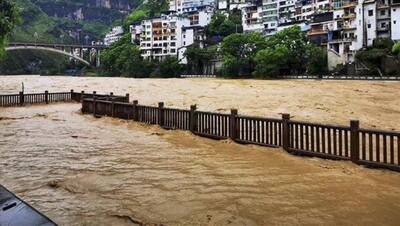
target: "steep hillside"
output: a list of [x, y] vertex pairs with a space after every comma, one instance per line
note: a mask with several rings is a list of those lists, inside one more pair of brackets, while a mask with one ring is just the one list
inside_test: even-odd
[[142, 0], [13, 0], [21, 9], [24, 22], [21, 26], [16, 29], [11, 39], [13, 41], [34, 41], [52, 43], [56, 42], [73, 43], [89, 43], [92, 41], [97, 41], [102, 39], [104, 35], [115, 23], [120, 23]]

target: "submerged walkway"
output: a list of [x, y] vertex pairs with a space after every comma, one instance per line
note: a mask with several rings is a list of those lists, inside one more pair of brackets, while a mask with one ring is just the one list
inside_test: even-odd
[[80, 104], [42, 105], [23, 108], [5, 108], [0, 111], [0, 163], [0, 181], [60, 225], [132, 225], [133, 221], [171, 225], [369, 225], [396, 225], [400, 220], [398, 213], [400, 209], [400, 173], [383, 170], [370, 170], [350, 163], [292, 156], [281, 150], [235, 144], [228, 141], [216, 141], [193, 136], [189, 132], [163, 130], [155, 126], [148, 126], [133, 122], [109, 118], [96, 119], [89, 115], [80, 115]]

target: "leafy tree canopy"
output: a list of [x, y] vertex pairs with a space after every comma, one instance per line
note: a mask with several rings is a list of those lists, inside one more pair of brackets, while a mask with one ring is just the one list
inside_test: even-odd
[[236, 33], [237, 34], [232, 34], [225, 38], [222, 43], [221, 52], [224, 58], [224, 74], [230, 76], [236, 77], [237, 76], [249, 76], [254, 66], [254, 57], [259, 50], [266, 48], [266, 40], [261, 34], [257, 33], [240, 34]]
[[209, 25], [207, 27], [207, 35], [210, 36], [221, 36], [225, 37], [231, 34], [236, 33], [241, 33], [243, 30], [241, 22], [241, 15], [240, 11], [233, 11], [227, 16], [222, 13], [218, 13], [214, 14]]
[[204, 72], [204, 68], [215, 56], [217, 52], [216, 48], [201, 48], [193, 46], [192, 47], [188, 47], [185, 53], [188, 63], [187, 67], [188, 69], [188, 73], [193, 74], [201, 74]]
[[125, 19], [124, 24], [124, 29], [128, 30], [129, 26], [133, 24], [137, 23], [143, 20], [149, 19], [160, 15], [161, 13], [162, 12], [168, 10], [169, 4], [168, 6], [169, 2], [168, 0], [147, 0], [137, 8]]
[[400, 58], [400, 42], [398, 43], [397, 43], [394, 45], [393, 46], [392, 50], [393, 54], [399, 56]]
[[15, 26], [21, 22], [19, 10], [14, 4], [7, 0], [0, 0], [0, 57], [4, 56], [4, 50], [6, 43], [6, 41], [8, 37], [15, 27]]

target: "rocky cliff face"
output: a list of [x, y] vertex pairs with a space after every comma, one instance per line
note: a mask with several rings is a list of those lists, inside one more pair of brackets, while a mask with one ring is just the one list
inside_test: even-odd
[[87, 21], [98, 22], [109, 25], [113, 23], [114, 21], [123, 19], [126, 15], [130, 13], [140, 2], [140, 0], [61, 0], [31, 0], [36, 5], [50, 17], [62, 18], [71, 20], [82, 21]]

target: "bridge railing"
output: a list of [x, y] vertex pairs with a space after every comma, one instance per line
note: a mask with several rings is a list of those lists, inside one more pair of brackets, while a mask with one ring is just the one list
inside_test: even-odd
[[91, 48], [100, 49], [104, 49], [108, 48], [108, 46], [102, 45], [88, 45], [70, 44], [51, 43], [38, 43], [20, 42], [12, 42], [7, 45], [12, 46], [36, 46], [49, 47], [58, 48], [62, 47], [73, 48]]

